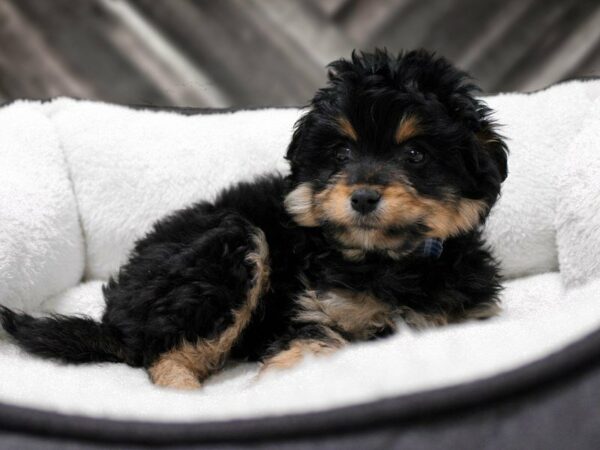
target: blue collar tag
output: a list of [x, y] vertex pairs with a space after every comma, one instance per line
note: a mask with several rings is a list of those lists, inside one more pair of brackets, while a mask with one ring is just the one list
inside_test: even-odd
[[419, 247], [420, 252], [422, 256], [436, 259], [440, 257], [443, 251], [443, 240], [436, 238], [426, 238]]

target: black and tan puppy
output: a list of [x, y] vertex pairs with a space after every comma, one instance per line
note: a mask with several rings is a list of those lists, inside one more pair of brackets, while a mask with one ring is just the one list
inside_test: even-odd
[[500, 287], [497, 267], [480, 236], [480, 228], [496, 200], [507, 173], [506, 147], [490, 120], [490, 110], [473, 95], [475, 89], [466, 76], [443, 59], [419, 50], [394, 57], [379, 51], [331, 63], [328, 85], [317, 92], [306, 114], [298, 121], [287, 155], [291, 168], [290, 176], [271, 175], [224, 190], [214, 202], [200, 202], [160, 220], [136, 245], [128, 261], [105, 287], [106, 311], [100, 324], [84, 316], [36, 318], [1, 308], [2, 325], [21, 347], [34, 354], [73, 363], [112, 361], [145, 367], [156, 384], [179, 388], [196, 388], [229, 359], [262, 360], [265, 368], [291, 366], [307, 353], [328, 353], [352, 341], [373, 339], [393, 333], [398, 318], [419, 327], [493, 315]]

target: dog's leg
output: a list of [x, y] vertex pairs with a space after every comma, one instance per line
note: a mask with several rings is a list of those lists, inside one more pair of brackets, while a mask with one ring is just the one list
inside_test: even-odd
[[161, 386], [183, 389], [194, 389], [199, 388], [204, 380], [223, 366], [232, 348], [250, 321], [251, 317], [268, 285], [269, 279], [268, 248], [264, 234], [257, 228], [253, 236], [254, 250], [247, 254], [246, 258], [254, 267], [254, 275], [243, 304], [232, 312], [233, 322], [215, 337], [210, 339], [199, 339], [193, 343], [185, 341], [180, 345], [160, 355], [148, 369], [151, 378], [154, 383]]
[[160, 356], [158, 360], [149, 368], [149, 372], [151, 379], [156, 385], [178, 389], [189, 389], [187, 390], [197, 389], [201, 387], [199, 372], [202, 368], [193, 349], [188, 353], [184, 350], [174, 350]]
[[493, 301], [488, 303], [482, 303], [466, 309], [462, 313], [458, 314], [451, 318], [451, 323], [457, 323], [466, 321], [471, 320], [485, 320], [499, 315], [502, 311], [501, 305]]
[[[482, 320], [494, 317], [501, 312], [499, 295], [501, 290], [501, 279], [498, 273], [498, 266], [479, 236], [474, 236], [459, 246], [448, 247], [448, 253], [443, 253], [439, 261], [435, 262], [436, 270], [430, 270], [432, 282], [424, 286], [424, 293], [430, 298], [420, 304], [436, 307], [428, 310], [421, 311], [416, 308], [404, 307], [400, 309], [404, 320], [408, 325], [417, 329], [441, 326], [473, 320]], [[432, 285], [433, 289], [427, 287]], [[443, 285], [443, 289], [438, 288]]]
[[413, 328], [422, 329], [444, 326], [453, 323], [460, 323], [472, 320], [485, 320], [491, 318], [500, 314], [502, 310], [499, 304], [494, 302], [480, 304], [454, 312], [433, 314], [429, 313], [420, 313], [408, 308], [402, 308], [402, 318], [406, 324]]
[[340, 348], [330, 343], [316, 340], [307, 340], [299, 339], [291, 342], [288, 349], [280, 352], [265, 360], [261, 368], [261, 373], [273, 369], [285, 369], [293, 367], [301, 361], [306, 354], [321, 355], [329, 354]]
[[327, 327], [319, 325], [307, 325], [294, 333], [294, 338], [278, 343], [272, 348], [270, 353], [263, 361], [259, 375], [262, 375], [265, 371], [273, 369], [285, 369], [293, 367], [301, 361], [307, 355], [326, 355], [334, 352], [346, 344], [346, 340], [336, 332]]

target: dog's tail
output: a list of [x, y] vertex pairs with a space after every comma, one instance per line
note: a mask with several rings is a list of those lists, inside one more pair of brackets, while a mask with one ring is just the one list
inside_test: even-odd
[[6, 332], [14, 338], [18, 345], [30, 353], [46, 358], [50, 358], [72, 363], [82, 363], [107, 361], [114, 362], [122, 362], [124, 359], [120, 342], [106, 325], [95, 321], [88, 317], [54, 315], [48, 317], [36, 318], [26, 314], [18, 313], [0, 305], [0, 323]]

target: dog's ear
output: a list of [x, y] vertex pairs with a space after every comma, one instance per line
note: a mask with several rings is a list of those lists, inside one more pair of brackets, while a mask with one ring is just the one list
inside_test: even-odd
[[[480, 130], [475, 133], [476, 138], [481, 149], [491, 162], [493, 167], [488, 167], [487, 170], [497, 171], [500, 183], [504, 181], [508, 174], [508, 162], [507, 164], [508, 149], [503, 137], [496, 132], [494, 124], [486, 120], [482, 124]], [[484, 168], [487, 165], [483, 164]]]
[[351, 61], [341, 58], [332, 62], [327, 65], [327, 77], [330, 82], [343, 81], [346, 74], [355, 74], [358, 68], [362, 67], [364, 54], [360, 55], [356, 50], [352, 50]]
[[291, 141], [288, 147], [286, 154], [285, 159], [289, 161], [293, 169], [294, 166], [297, 161], [298, 154], [303, 142], [305, 133], [308, 126], [309, 118], [309, 113], [305, 113], [294, 125], [294, 130]]

